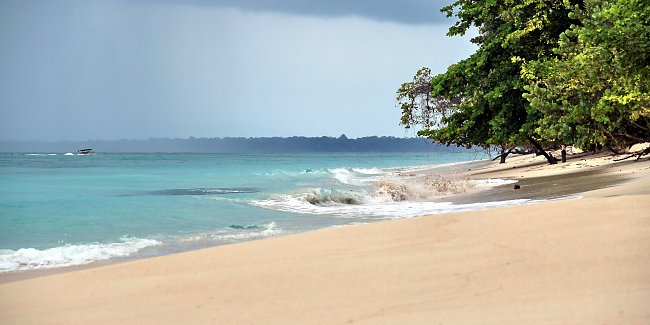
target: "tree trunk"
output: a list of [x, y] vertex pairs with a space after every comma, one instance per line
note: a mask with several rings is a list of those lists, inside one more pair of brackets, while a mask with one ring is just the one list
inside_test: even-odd
[[[500, 164], [504, 164], [506, 161], [506, 157], [511, 153], [512, 153], [516, 146], [512, 146], [512, 147], [506, 150], [506, 146], [504, 145], [501, 146], [500, 160]], [[496, 160], [496, 158], [492, 160]]]
[[561, 159], [562, 163], [566, 163], [566, 145], [563, 144], [562, 146], [561, 155]]
[[531, 137], [529, 135], [528, 139], [533, 145], [538, 152], [545, 156], [549, 164], [557, 164], [557, 159], [551, 155], [550, 155], [544, 150], [542, 146]]
[[509, 151], [508, 149], [507, 151], [505, 146], [501, 146], [500, 163], [500, 164], [504, 164], [506, 162], [506, 158], [509, 153]]

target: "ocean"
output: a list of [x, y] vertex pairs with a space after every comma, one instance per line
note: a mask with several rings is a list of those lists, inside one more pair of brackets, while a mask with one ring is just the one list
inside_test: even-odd
[[[0, 154], [0, 272], [8, 272], [86, 264], [102, 260], [146, 257], [324, 228], [382, 220], [476, 209], [520, 202], [498, 202], [457, 205], [432, 198], [430, 189], [417, 188], [416, 182], [397, 182], [424, 170], [475, 159], [474, 153], [435, 153], [230, 154], [101, 154], [83, 156], [68, 154]], [[486, 180], [481, 186], [503, 184], [498, 180]]]

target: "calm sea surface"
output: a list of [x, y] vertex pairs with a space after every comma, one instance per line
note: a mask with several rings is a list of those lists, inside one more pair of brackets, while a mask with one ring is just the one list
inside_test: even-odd
[[245, 155], [241, 154], [100, 154], [90, 156], [51, 154], [0, 154], [0, 272], [84, 264], [94, 261], [127, 256], [148, 256], [353, 223], [452, 211], [467, 208], [443, 203], [423, 202], [394, 202], [374, 195], [377, 180], [428, 166], [471, 160], [476, 157], [469, 153], [324, 154]]

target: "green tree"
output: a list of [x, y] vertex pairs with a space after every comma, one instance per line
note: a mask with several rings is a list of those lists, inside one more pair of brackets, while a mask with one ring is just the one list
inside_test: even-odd
[[[468, 58], [450, 66], [446, 72], [431, 78], [430, 92], [426, 105], [410, 104], [401, 101], [402, 115], [401, 123], [408, 127], [418, 124], [423, 128], [418, 134], [442, 143], [468, 147], [474, 145], [485, 147], [496, 146], [501, 150], [503, 163], [509, 147], [531, 141], [545, 154], [550, 163], [555, 163], [555, 159], [545, 153], [536, 140], [541, 138], [535, 133], [539, 112], [529, 109], [529, 103], [523, 96], [525, 83], [521, 75], [522, 65], [526, 62], [542, 59], [554, 55], [551, 49], [557, 46], [559, 35], [575, 22], [568, 16], [569, 10], [562, 0], [527, 0], [521, 1], [507, 0], [503, 1], [487, 0], [459, 0], [441, 10], [449, 16], [456, 16], [459, 20], [449, 29], [448, 36], [464, 35], [470, 28], [477, 27], [479, 35], [471, 40], [480, 47]], [[398, 92], [398, 100], [409, 97], [402, 96], [408, 88], [408, 82]], [[440, 109], [435, 105], [439, 103], [452, 106]], [[428, 122], [432, 117], [434, 122]]]
[[530, 103], [530, 113], [540, 116], [534, 131], [546, 141], [573, 144], [583, 148], [592, 149], [602, 146], [610, 147], [625, 146], [635, 142], [650, 141], [650, 100], [648, 83], [650, 79], [650, 9], [645, 1], [633, 0], [603, 1], [586, 0], [583, 7], [573, 6], [571, 16], [580, 21], [562, 34], [554, 57], [525, 62], [521, 74], [528, 84], [525, 89], [530, 93], [524, 95]]

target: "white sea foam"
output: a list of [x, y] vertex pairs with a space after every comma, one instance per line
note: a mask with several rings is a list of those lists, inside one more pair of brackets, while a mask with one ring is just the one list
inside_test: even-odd
[[266, 176], [305, 177], [318, 177], [329, 176], [333, 178], [341, 184], [357, 186], [363, 186], [370, 182], [378, 180], [379, 178], [387, 176], [391, 174], [390, 169], [370, 168], [345, 168], [333, 168], [329, 169], [325, 168], [309, 168], [297, 172], [293, 172], [282, 170], [276, 170], [262, 175]]
[[373, 196], [383, 201], [417, 201], [432, 200], [440, 197], [446, 195], [462, 193], [476, 186], [467, 180], [456, 178], [452, 176], [447, 177], [427, 175], [427, 176], [415, 178], [389, 178], [383, 179], [375, 183], [377, 188]]
[[131, 255], [146, 247], [161, 245], [159, 241], [151, 239], [144, 239], [129, 237], [122, 237], [121, 242], [105, 244], [98, 243], [75, 245], [66, 245], [42, 250], [31, 248], [23, 248], [16, 250], [0, 250], [0, 272], [6, 272], [35, 269], [52, 268], [87, 264], [95, 261], [104, 260], [115, 257], [122, 257]]
[[65, 156], [73, 156], [76, 154], [69, 152], [68, 152], [63, 155]]
[[277, 226], [275, 222], [270, 222], [272, 223], [261, 225], [249, 225], [245, 226], [233, 225], [227, 228], [218, 229], [214, 231], [197, 234], [180, 238], [178, 240], [182, 242], [215, 241], [237, 241], [257, 239], [275, 236], [283, 234], [285, 232]]
[[340, 204], [320, 205], [310, 203], [304, 196], [292, 195], [279, 195], [270, 199], [262, 200], [252, 200], [251, 204], [263, 208], [288, 212], [319, 215], [329, 215], [348, 218], [361, 218], [365, 217], [383, 219], [391, 219], [443, 213], [466, 211], [523, 204], [531, 202], [525, 199], [504, 201], [464, 204], [453, 204], [449, 202], [415, 202], [411, 201], [397, 202], [370, 202], [359, 204]]
[[525, 203], [528, 200], [519, 200], [458, 205], [438, 201], [441, 197], [465, 192], [470, 189], [478, 187], [491, 187], [515, 183], [517, 180], [492, 179], [470, 180], [457, 175], [428, 175], [415, 178], [394, 177], [382, 170], [376, 169], [359, 171], [354, 169], [337, 169], [333, 171], [341, 183], [347, 184], [360, 182], [359, 174], [363, 173], [373, 176], [382, 173], [378, 178], [373, 178], [363, 185], [374, 185], [374, 190], [366, 187], [353, 190], [347, 189], [326, 189], [322, 188], [306, 189], [297, 192], [274, 195], [268, 198], [249, 201], [252, 205], [267, 209], [306, 214], [329, 215], [348, 217], [378, 217], [395, 218], [431, 214], [435, 214]]
[[279, 235], [283, 233], [282, 229], [278, 228], [275, 222], [270, 223], [254, 231], [246, 231], [237, 233], [233, 233], [223, 234], [218, 237], [219, 239], [232, 240], [243, 240], [263, 238], [268, 237], [275, 236]]
[[480, 179], [476, 180], [472, 180], [471, 182], [477, 187], [494, 187], [504, 185], [513, 184], [518, 182], [517, 180], [499, 179]]
[[[379, 190], [378, 196], [390, 194], [394, 201], [430, 199], [440, 194], [447, 194], [460, 193], [475, 187], [484, 188], [517, 183], [517, 180], [495, 179], [487, 179], [471, 180], [458, 174], [449, 174], [439, 175], [430, 172], [435, 168], [454, 165], [460, 163], [452, 163], [443, 165], [429, 166], [406, 167], [382, 169], [378, 168], [339, 168], [328, 170], [339, 183], [346, 185], [359, 186], [375, 185]], [[396, 198], [395, 191], [399, 192]]]
[[332, 175], [339, 183], [347, 185], [363, 186], [367, 184], [378, 180], [389, 175], [388, 172], [378, 168], [337, 168], [329, 170]]
[[381, 169], [377, 168], [353, 168], [352, 171], [360, 174], [371, 175], [381, 175], [385, 174], [385, 171]]
[[301, 175], [310, 174], [319, 176], [321, 175], [325, 175], [329, 173], [329, 170], [325, 168], [316, 169], [310, 168], [309, 169], [305, 169], [300, 172], [299, 174]]
[[352, 174], [350, 170], [343, 168], [336, 168], [338, 169], [334, 169], [330, 170], [334, 178], [338, 181], [343, 184], [350, 184], [350, 183], [352, 179]]

